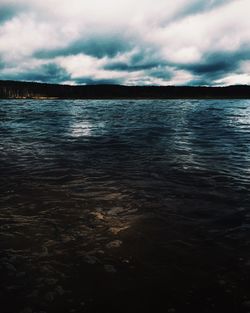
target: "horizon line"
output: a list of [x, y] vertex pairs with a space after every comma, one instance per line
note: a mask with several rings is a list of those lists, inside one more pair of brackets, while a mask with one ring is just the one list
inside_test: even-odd
[[69, 85], [71, 84], [56, 83], [48, 82], [34, 81], [16, 80], [12, 80], [0, 79], [0, 84], [1, 82], [22, 83], [38, 84], [45, 85], [53, 85], [69, 87], [77, 87], [98, 86], [106, 86], [135, 87], [141, 87], [145, 88], [150, 87], [164, 88], [169, 87], [175, 87], [179, 88], [183, 87], [187, 88], [219, 88], [238, 87], [250, 87], [250, 85], [246, 84], [242, 84], [224, 85], [223, 86], [219, 85], [127, 85], [111, 83], [107, 83], [87, 84], [75, 84]]

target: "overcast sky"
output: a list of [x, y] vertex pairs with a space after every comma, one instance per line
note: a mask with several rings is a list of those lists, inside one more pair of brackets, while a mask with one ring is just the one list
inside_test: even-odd
[[115, 83], [133, 85], [215, 85], [250, 84], [250, 0], [0, 0], [0, 79], [6, 79], [71, 84]]

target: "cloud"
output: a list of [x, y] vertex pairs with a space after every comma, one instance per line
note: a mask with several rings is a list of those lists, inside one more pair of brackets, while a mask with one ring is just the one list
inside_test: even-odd
[[217, 7], [227, 4], [233, 0], [217, 0], [203, 1], [197, 0], [195, 1], [190, 1], [188, 4], [178, 11], [178, 12], [175, 16], [174, 20], [183, 19], [183, 18], [191, 15], [192, 16], [202, 13], [206, 13], [212, 10]]
[[0, 5], [0, 24], [10, 19], [15, 15], [16, 11], [14, 7], [4, 5]]
[[26, 5], [20, 5], [20, 3], [15, 3], [11, 1], [3, 0], [1, 0], [0, 5], [0, 25], [5, 22], [11, 19], [18, 14], [26, 9], [27, 9]]
[[[194, 77], [200, 77], [193, 82], [195, 84], [203, 82], [203, 84], [209, 85], [211, 81], [217, 84], [222, 84], [224, 80], [226, 85], [227, 80], [222, 79], [225, 77], [230, 76], [234, 73], [241, 74], [247, 69], [241, 66], [242, 62], [249, 59], [250, 51], [250, 47], [245, 46], [235, 51], [219, 52], [215, 52], [204, 54], [200, 62], [188, 64], [182, 64], [176, 65], [179, 67], [188, 71], [194, 75]], [[239, 82], [235, 81], [235, 84], [241, 84], [242, 78]], [[241, 76], [233, 75], [233, 77], [243, 77]]]
[[48, 63], [37, 67], [28, 69], [24, 69], [20, 71], [12, 70], [14, 69], [9, 69], [5, 70], [5, 75], [1, 78], [4, 79], [10, 80], [31, 81], [41, 82], [56, 83], [63, 83], [68, 80], [70, 80], [70, 75], [62, 68], [56, 64], [52, 63]]
[[243, 84], [241, 85], [249, 84], [250, 80], [250, 75], [246, 73], [244, 74], [236, 74], [228, 75], [224, 77], [223, 78], [216, 81], [216, 84], [219, 85], [232, 85]]
[[77, 84], [102, 83], [142, 84], [149, 85], [194, 84], [219, 85], [238, 80], [250, 83], [248, 70], [241, 64], [250, 60], [250, 21], [248, 16], [249, 0], [178, 0], [174, 1], [166, 0], [150, 0], [127, 1], [119, 0], [70, 0], [46, 0], [42, 1], [26, 0], [0, 0], [0, 78], [5, 79], [14, 79]]
[[72, 42], [68, 45], [64, 47], [53, 49], [52, 50], [50, 46], [47, 50], [43, 48], [36, 52], [35, 55], [38, 58], [53, 58], [59, 56], [66, 56], [75, 55], [81, 53], [96, 57], [101, 58], [105, 56], [112, 57], [116, 56], [119, 53], [125, 52], [132, 48], [131, 42], [128, 42], [129, 38], [122, 38], [122, 35], [116, 35], [108, 34], [104, 36], [100, 35], [94, 35], [82, 38]]

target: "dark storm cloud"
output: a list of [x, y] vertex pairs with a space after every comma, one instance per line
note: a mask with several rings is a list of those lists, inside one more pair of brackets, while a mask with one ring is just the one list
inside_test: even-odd
[[130, 64], [123, 62], [116, 62], [112, 63], [111, 61], [111, 63], [106, 65], [104, 68], [105, 69], [109, 70], [124, 71], [131, 72], [145, 70], [151, 69], [156, 67], [159, 66], [159, 63], [154, 63], [156, 62], [151, 63], [139, 64], [138, 65], [134, 64]]
[[250, 47], [241, 47], [239, 50], [231, 52], [215, 52], [204, 54], [200, 62], [186, 65], [177, 65], [177, 66], [190, 72], [195, 75], [198, 75], [200, 78], [191, 82], [197, 84], [197, 83], [210, 84], [209, 82], [219, 79], [223, 77], [227, 74], [233, 73], [237, 71], [241, 62], [244, 61], [250, 60]]
[[140, 49], [136, 46], [136, 51], [132, 51], [132, 52], [129, 57], [126, 61], [113, 61], [111, 60], [108, 64], [104, 66], [104, 69], [108, 70], [123, 71], [129, 72], [150, 70], [166, 64], [166, 61], [165, 61], [158, 56], [153, 49], [146, 47], [141, 47]]
[[34, 81], [42, 82], [55, 83], [61, 83], [69, 79], [70, 79], [70, 75], [63, 69], [57, 65], [52, 63], [51, 63], [40, 66], [39, 68], [27, 71], [23, 71], [20, 73], [13, 74], [9, 74], [5, 76], [5, 79], [13, 80]]
[[24, 11], [25, 8], [20, 5], [8, 4], [3, 3], [2, 5], [0, 2], [0, 24], [5, 22], [11, 19], [21, 12]]
[[0, 58], [0, 70], [5, 68], [5, 64]]
[[161, 22], [161, 25], [168, 25], [166, 24], [177, 22], [177, 21], [189, 16], [193, 16], [197, 14], [202, 14], [200, 13], [208, 12], [214, 9], [235, 0], [220, 0], [208, 1], [194, 0], [196, 1], [191, 1], [187, 4], [178, 10], [173, 16], [169, 17]]
[[8, 20], [14, 16], [15, 16], [16, 12], [15, 8], [10, 6], [2, 5], [2, 7], [0, 3], [0, 23], [2, 23]]
[[121, 79], [94, 79], [90, 77], [82, 77], [84, 78], [73, 79], [74, 83], [78, 85], [90, 85], [107, 84], [113, 84], [115, 85], [123, 83]]
[[161, 79], [168, 80], [172, 78], [173, 74], [166, 69], [165, 66], [165, 62], [160, 63], [162, 62], [158, 61], [160, 62], [155, 62], [142, 64], [135, 65], [137, 64], [129, 64], [122, 62], [111, 63], [105, 66], [104, 69], [111, 70], [119, 71], [132, 72], [139, 71], [143, 71], [144, 74], [148, 76]]
[[230, 62], [230, 58], [228, 58], [223, 54], [217, 54], [210, 56], [206, 59], [205, 55], [202, 61], [198, 63], [185, 65], [181, 66], [183, 68], [189, 71], [194, 74], [201, 75], [212, 75], [218, 73], [224, 73], [229, 72], [233, 70], [237, 67], [238, 61], [239, 60], [234, 60], [234, 62]]
[[50, 50], [40, 50], [33, 55], [38, 58], [52, 58], [60, 56], [66, 56], [75, 55], [81, 53], [92, 56], [97, 58], [101, 58], [106, 56], [113, 57], [119, 53], [125, 52], [131, 49], [132, 45], [131, 41], [129, 42], [121, 37], [112, 36], [108, 37], [92, 35], [94, 36], [90, 38], [83, 38], [74, 42], [70, 44], [65, 48]]
[[211, 81], [204, 79], [200, 78], [202, 79], [195, 79], [190, 81], [185, 85], [190, 86], [209, 86], [211, 85]]
[[173, 78], [173, 73], [163, 67], [159, 66], [158, 67], [151, 70], [152, 71], [145, 72], [152, 77], [165, 80], [166, 81], [172, 80], [170, 79]]
[[181, 10], [180, 11], [174, 18], [175, 19], [177, 19], [182, 18], [186, 16], [198, 14], [204, 12], [206, 12], [215, 8], [221, 6], [226, 3], [228, 3], [234, 0], [223, 0], [209, 1], [205, 1], [195, 0], [197, 1], [192, 2]]

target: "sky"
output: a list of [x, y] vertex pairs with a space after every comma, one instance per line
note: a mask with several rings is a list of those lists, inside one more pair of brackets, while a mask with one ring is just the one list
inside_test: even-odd
[[66, 0], [0, 0], [0, 79], [8, 80], [31, 81], [66, 84], [113, 84], [136, 85], [196, 85], [220, 86], [236, 84], [250, 84], [250, 0]]

